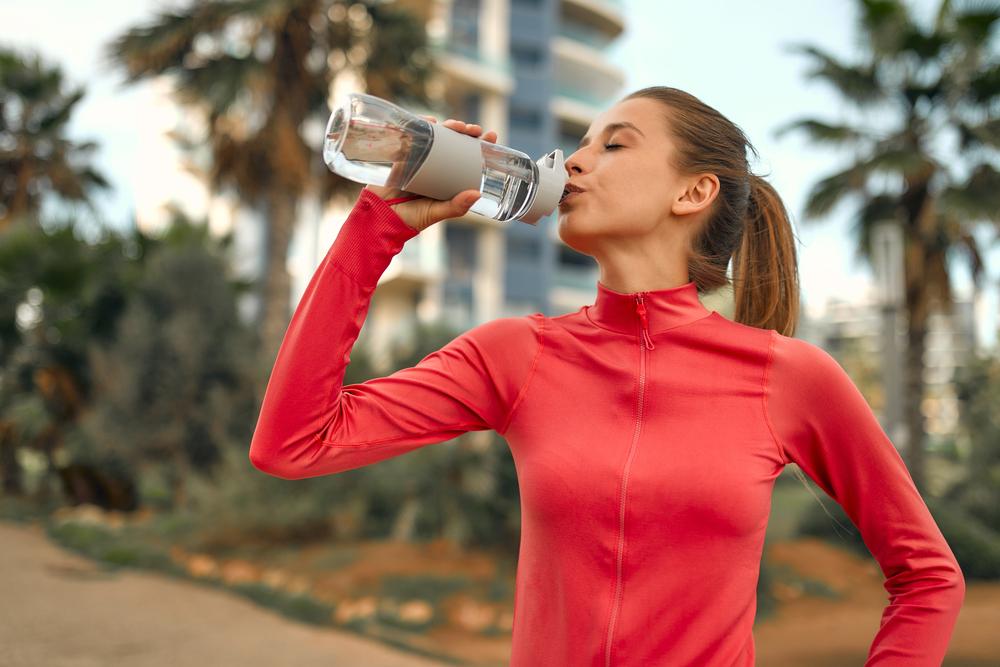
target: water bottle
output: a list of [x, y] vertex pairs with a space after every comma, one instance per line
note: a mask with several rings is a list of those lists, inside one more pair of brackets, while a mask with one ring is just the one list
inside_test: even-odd
[[463, 190], [478, 189], [482, 196], [469, 210], [498, 221], [519, 220], [533, 225], [554, 210], [563, 195], [567, 178], [562, 150], [558, 148], [535, 162], [520, 151], [463, 134], [414, 114], [382, 98], [362, 93], [350, 93], [332, 112], [327, 124], [322, 157], [331, 171], [356, 182], [394, 188], [440, 200], [448, 200]]

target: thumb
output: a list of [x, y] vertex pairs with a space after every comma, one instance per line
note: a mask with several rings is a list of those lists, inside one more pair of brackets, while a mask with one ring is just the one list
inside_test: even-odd
[[480, 194], [479, 190], [464, 190], [456, 195], [450, 200], [439, 201], [435, 202], [434, 206], [436, 210], [433, 213], [433, 217], [440, 219], [455, 217], [459, 217], [466, 214], [471, 206], [480, 198]]

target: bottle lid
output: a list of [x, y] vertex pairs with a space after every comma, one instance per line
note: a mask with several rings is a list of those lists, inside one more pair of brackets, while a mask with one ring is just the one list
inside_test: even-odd
[[562, 195], [568, 176], [565, 171], [563, 149], [556, 149], [536, 161], [538, 168], [538, 186], [532, 201], [526, 213], [517, 219], [530, 224], [537, 224], [538, 220], [552, 212], [556, 207]]

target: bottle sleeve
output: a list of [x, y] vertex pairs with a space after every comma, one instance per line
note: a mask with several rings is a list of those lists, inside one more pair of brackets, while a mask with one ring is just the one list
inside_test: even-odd
[[772, 432], [786, 463], [794, 462], [846, 511], [884, 574], [889, 601], [882, 614], [881, 625], [871, 645], [864, 667], [938, 667], [944, 658], [964, 597], [965, 583], [959, 564], [919, 493], [902, 458], [881, 427], [866, 400], [839, 363], [821, 347], [771, 331], [771, 357], [765, 383], [765, 405]]
[[474, 327], [425, 357], [414, 366], [356, 384], [342, 385], [352, 348], [363, 326], [378, 279], [406, 241], [417, 235], [378, 195], [364, 189], [298, 302], [280, 346], [267, 384], [249, 451], [250, 462], [260, 470], [285, 479], [298, 479], [345, 471], [409, 452], [424, 445], [445, 441], [469, 431], [492, 429], [505, 433], [541, 348], [540, 314], [499, 318]]

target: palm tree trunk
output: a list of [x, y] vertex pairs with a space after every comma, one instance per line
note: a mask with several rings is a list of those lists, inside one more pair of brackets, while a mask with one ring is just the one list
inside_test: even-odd
[[290, 276], [287, 269], [287, 256], [296, 216], [297, 200], [295, 194], [279, 191], [271, 191], [268, 198], [269, 218], [266, 223], [267, 236], [266, 247], [266, 258], [262, 286], [261, 339], [263, 358], [273, 361], [276, 357], [290, 318]]
[[8, 422], [0, 422], [0, 483], [3, 495], [12, 496], [22, 496], [24, 492], [22, 480], [22, 470], [16, 455], [17, 444], [12, 425]]
[[908, 343], [906, 353], [906, 382], [908, 399], [905, 404], [905, 421], [907, 428], [907, 445], [905, 456], [908, 469], [918, 490], [923, 494], [926, 478], [925, 435], [925, 421], [922, 407], [924, 392], [924, 356], [926, 336], [926, 325], [921, 322], [908, 327]]

